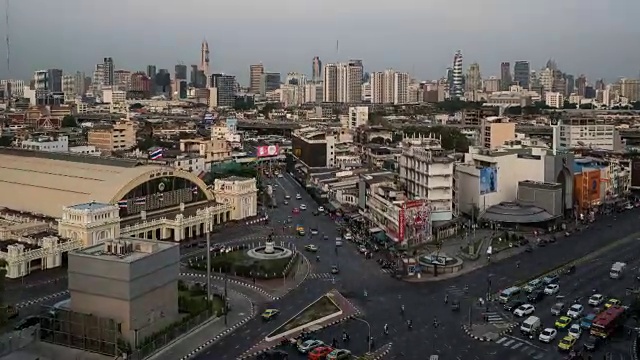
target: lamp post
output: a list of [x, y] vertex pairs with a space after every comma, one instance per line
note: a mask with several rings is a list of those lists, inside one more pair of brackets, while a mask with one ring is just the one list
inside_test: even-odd
[[211, 221], [211, 214], [207, 214], [206, 225], [205, 223], [206, 229], [206, 247], [207, 277], [207, 299], [212, 305], [211, 282], [211, 241], [210, 237], [211, 227], [212, 222]]
[[358, 317], [354, 317], [355, 320], [362, 322], [366, 324], [368, 329], [368, 353], [371, 353], [372, 342], [371, 335], [371, 328], [370, 323], [365, 320]]

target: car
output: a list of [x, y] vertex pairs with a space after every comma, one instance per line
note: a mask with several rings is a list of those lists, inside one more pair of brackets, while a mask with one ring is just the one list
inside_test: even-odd
[[262, 320], [267, 320], [267, 321], [272, 319], [279, 314], [280, 311], [277, 309], [271, 308], [264, 310], [264, 311], [261, 316], [264, 319]]
[[328, 354], [329, 354], [334, 350], [332, 347], [326, 346], [321, 346], [314, 349], [308, 353], [308, 359], [311, 360], [324, 360]]
[[339, 272], [339, 267], [336, 265], [332, 265], [331, 272], [333, 274], [338, 274]]
[[524, 285], [524, 290], [528, 293], [530, 293], [539, 288], [542, 287], [542, 280], [538, 279], [536, 279], [529, 281], [529, 282], [525, 287]]
[[346, 360], [350, 358], [352, 353], [348, 350], [344, 349], [334, 349], [333, 351], [326, 356], [326, 360]]
[[307, 208], [305, 204], [300, 204], [299, 208], [301, 209], [299, 210], [306, 210]]
[[527, 296], [527, 300], [531, 303], [536, 303], [540, 301], [544, 298], [545, 294], [544, 294], [543, 290], [537, 289], [532, 292]]
[[583, 344], [584, 348], [588, 351], [595, 351], [599, 345], [600, 343], [601, 338], [591, 335], [585, 340]]
[[344, 235], [344, 239], [348, 241], [354, 240], [353, 239], [353, 237], [351, 233], [347, 233]]
[[306, 354], [316, 348], [325, 345], [322, 341], [314, 339], [304, 341], [297, 346], [299, 352], [305, 354]]
[[319, 213], [323, 213], [325, 210], [323, 206], [319, 206], [317, 210]]
[[524, 304], [525, 304], [525, 301], [522, 299], [517, 298], [509, 301], [504, 305], [504, 310], [508, 311], [512, 311]]
[[316, 245], [312, 244], [305, 245], [305, 250], [311, 252], [316, 252], [318, 251], [318, 247]]
[[581, 316], [584, 310], [584, 309], [583, 305], [579, 304], [574, 304], [572, 305], [571, 305], [567, 312], [567, 316], [568, 316], [575, 320]]
[[283, 175], [280, 173], [278, 173], [277, 177], [279, 178], [283, 178]]
[[296, 194], [296, 198], [297, 200], [301, 200], [302, 198], [300, 194], [298, 194], [300, 193]]
[[323, 240], [328, 240], [329, 236], [328, 238], [328, 235], [323, 235]]
[[551, 308], [551, 314], [557, 316], [558, 316], [563, 312], [565, 308], [565, 304], [561, 302], [556, 302]]
[[294, 214], [298, 214], [300, 213], [300, 209], [298, 207], [294, 207], [292, 210], [293, 215]]
[[554, 326], [558, 329], [564, 329], [568, 327], [572, 321], [572, 318], [571, 318], [567, 316], [562, 316], [556, 320]]
[[546, 328], [540, 333], [539, 337], [539, 341], [547, 343], [553, 342], [552, 341], [556, 338], [557, 334], [557, 330], [552, 328]]
[[343, 245], [342, 238], [340, 237], [336, 237], [335, 240], [335, 246], [338, 247], [342, 246]]
[[527, 315], [531, 315], [535, 311], [535, 307], [533, 305], [529, 304], [524, 304], [520, 306], [512, 313], [516, 316], [522, 317]]
[[593, 323], [593, 322], [597, 316], [597, 314], [595, 313], [589, 313], [581, 319], [580, 326], [585, 330], [589, 330], [591, 327]]
[[621, 303], [621, 301], [617, 299], [613, 298], [611, 298], [604, 304], [604, 308], [607, 309], [608, 309], [612, 306], [616, 305], [620, 305]]
[[569, 329], [568, 331], [568, 335], [577, 338], [575, 339], [580, 339], [582, 333], [582, 329], [579, 324], [572, 324]]
[[566, 351], [570, 351], [574, 346], [577, 340], [577, 339], [572, 336], [567, 335], [562, 339], [560, 341], [558, 345], [559, 350]]
[[594, 294], [589, 298], [588, 303], [589, 305], [594, 306], [600, 306], [604, 300], [604, 295], [597, 293], [599, 294]]
[[40, 317], [36, 316], [28, 316], [15, 325], [13, 329], [16, 331], [20, 331], [39, 324], [40, 322]]
[[559, 280], [559, 276], [557, 275], [548, 275], [543, 278], [542, 281], [544, 285], [555, 284], [557, 284]]
[[367, 248], [364, 246], [360, 246], [358, 249], [358, 250], [361, 254], [365, 254], [367, 252]]
[[311, 228], [310, 231], [311, 235], [317, 235], [318, 233], [318, 229], [314, 228]]
[[558, 293], [559, 291], [559, 285], [557, 284], [548, 284], [544, 289], [544, 293], [547, 295], [554, 295]]
[[289, 201], [288, 200], [284, 200], [283, 203], [284, 205], [288, 205], [289, 203]]
[[287, 200], [291, 199], [291, 196], [289, 195], [285, 195], [284, 199], [285, 198]]

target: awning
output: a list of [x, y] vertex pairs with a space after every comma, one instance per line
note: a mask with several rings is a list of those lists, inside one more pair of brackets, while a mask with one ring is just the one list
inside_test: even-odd
[[371, 235], [372, 233], [372, 235], [376, 233], [384, 231], [381, 228], [377, 227], [373, 227], [368, 230]]
[[372, 235], [375, 241], [376, 241], [381, 244], [385, 243], [385, 242], [390, 240], [387, 236], [385, 232], [381, 231], [379, 231]]

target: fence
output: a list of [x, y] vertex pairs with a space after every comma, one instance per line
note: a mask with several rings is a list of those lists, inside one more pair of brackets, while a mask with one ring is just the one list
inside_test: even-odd
[[0, 357], [3, 357], [13, 352], [18, 351], [24, 348], [33, 342], [37, 341], [39, 329], [39, 326], [34, 326], [29, 328], [16, 332], [7, 333], [0, 337]]

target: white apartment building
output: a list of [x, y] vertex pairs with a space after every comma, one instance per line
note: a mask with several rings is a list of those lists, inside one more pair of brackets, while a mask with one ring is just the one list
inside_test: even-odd
[[407, 196], [412, 199], [425, 199], [431, 204], [431, 221], [447, 221], [452, 219], [453, 213], [453, 175], [454, 169], [453, 160], [445, 155], [439, 139], [421, 137], [404, 139], [401, 144], [402, 151], [398, 164], [400, 181], [405, 185]]
[[324, 65], [323, 74], [323, 102], [331, 102], [329, 103], [337, 102], [337, 77], [338, 69], [336, 64], [329, 63]]
[[546, 93], [545, 94], [545, 102], [547, 106], [554, 108], [562, 108], [564, 104], [564, 95], [558, 92], [548, 92]]
[[323, 90], [322, 83], [307, 83], [304, 87], [304, 103], [321, 103], [323, 99]]
[[69, 140], [67, 136], [60, 136], [56, 137], [48, 136], [38, 136], [28, 140], [23, 141], [21, 144], [21, 148], [26, 149], [38, 151], [51, 152], [69, 152], [69, 145], [68, 147]]
[[336, 101], [342, 103], [357, 103], [361, 102], [362, 96], [362, 88], [363, 68], [361, 60], [350, 60], [348, 63], [342, 63], [337, 65], [337, 73], [336, 80], [337, 84], [336, 89], [337, 93], [337, 97]]
[[116, 90], [110, 89], [106, 89], [102, 91], [103, 98], [102, 96], [102, 99], [103, 103], [112, 104], [121, 104], [126, 103], [126, 91]]
[[356, 107], [349, 107], [349, 113], [347, 123], [347, 127], [350, 129], [355, 129], [361, 126], [364, 126], [368, 124], [368, 116], [369, 114], [368, 107], [364, 106], [360, 106]]
[[394, 74], [393, 81], [393, 104], [404, 104], [408, 103], [409, 74], [404, 72], [398, 72]]
[[197, 176], [205, 172], [207, 168], [206, 165], [205, 157], [198, 154], [181, 154], [173, 158], [167, 158], [163, 160], [169, 165], [176, 169], [190, 172]]
[[371, 88], [371, 103], [378, 104], [389, 104], [393, 103], [397, 104], [408, 103], [409, 74], [397, 72], [392, 69], [388, 69], [383, 72], [376, 72], [372, 73], [370, 78]]
[[456, 195], [454, 200], [459, 211], [470, 215], [474, 206], [478, 208], [481, 212], [494, 205], [504, 202], [514, 202], [517, 198], [518, 182], [526, 180], [544, 182], [544, 170], [545, 156], [548, 150], [541, 148], [529, 148], [488, 150], [472, 147], [465, 156], [464, 163], [456, 164], [454, 175], [456, 185], [455, 189]]
[[619, 150], [623, 147], [619, 134], [614, 125], [607, 125], [592, 118], [569, 118], [554, 127], [554, 141], [556, 142], [558, 149], [590, 148], [606, 150], [612, 151]]
[[69, 150], [70, 154], [71, 153], [94, 156], [101, 156], [101, 151], [99, 150], [94, 146], [86, 145], [88, 146], [78, 146], [70, 147]]
[[9, 79], [10, 80], [3, 79], [5, 80], [0, 80], [0, 88], [4, 89], [9, 88], [10, 88], [11, 95], [14, 97], [23, 97], [24, 95], [25, 82], [23, 80], [19, 80]]

